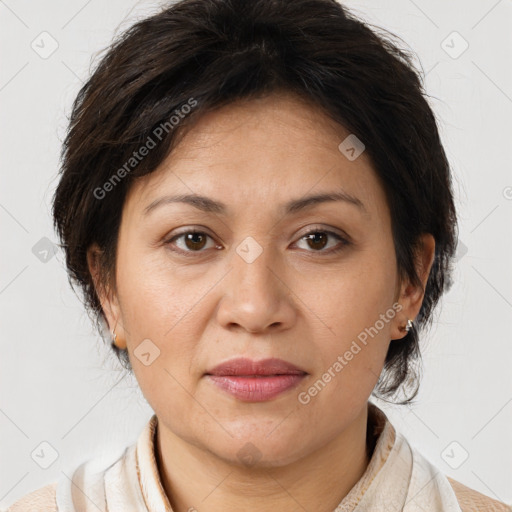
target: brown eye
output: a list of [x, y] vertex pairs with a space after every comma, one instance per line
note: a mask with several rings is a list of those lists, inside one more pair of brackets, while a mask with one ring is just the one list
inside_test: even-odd
[[[343, 250], [343, 247], [349, 244], [348, 240], [337, 234], [331, 231], [315, 229], [315, 230], [309, 232], [302, 236], [301, 240], [306, 240], [307, 246], [313, 250], [308, 252], [333, 253]], [[328, 244], [331, 237], [339, 241], [338, 245], [331, 246], [328, 250], [323, 250]]]
[[[189, 230], [173, 237], [165, 243], [170, 246], [173, 251], [187, 255], [192, 255], [192, 253], [206, 252], [203, 249], [207, 246], [208, 240], [212, 238], [207, 234], [203, 232], [194, 230]], [[176, 243], [180, 240], [180, 244]]]
[[323, 232], [317, 232], [308, 235], [304, 238], [306, 238], [310, 247], [316, 250], [322, 250], [326, 245], [328, 240], [328, 236]]
[[194, 233], [188, 233], [184, 235], [185, 244], [189, 249], [194, 250], [200, 250], [205, 246], [206, 242], [206, 236], [201, 233], [192, 232]]

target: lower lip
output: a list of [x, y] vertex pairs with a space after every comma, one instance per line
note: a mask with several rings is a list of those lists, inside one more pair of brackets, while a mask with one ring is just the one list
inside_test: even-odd
[[224, 376], [208, 375], [209, 378], [220, 388], [235, 397], [243, 401], [258, 402], [267, 401], [296, 386], [307, 374], [287, 374], [285, 375], [279, 375], [256, 377], [230, 376]]

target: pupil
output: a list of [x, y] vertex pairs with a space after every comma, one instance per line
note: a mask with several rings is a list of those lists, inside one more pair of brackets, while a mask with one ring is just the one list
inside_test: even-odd
[[[187, 244], [187, 246], [191, 249], [201, 249], [204, 245], [205, 237], [200, 233], [189, 233], [186, 238]], [[198, 247], [198, 242], [193, 239], [196, 237], [202, 238], [203, 243], [199, 242], [199, 246]], [[188, 245], [190, 241], [191, 245]]]
[[326, 238], [324, 233], [315, 233], [310, 235], [309, 236], [309, 241], [311, 241], [315, 244], [318, 243], [318, 238], [316, 237], [320, 237], [323, 238], [323, 243], [320, 243], [320, 247], [312, 247], [315, 248], [321, 248], [325, 247]]

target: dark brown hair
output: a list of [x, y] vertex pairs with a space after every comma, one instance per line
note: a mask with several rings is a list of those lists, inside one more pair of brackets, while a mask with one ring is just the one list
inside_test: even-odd
[[[74, 102], [61, 157], [61, 177], [54, 196], [53, 213], [55, 226], [64, 248], [71, 286], [80, 285], [86, 307], [96, 320], [100, 333], [105, 319], [87, 264], [86, 251], [96, 241], [102, 250], [101, 281], [114, 288], [117, 238], [125, 196], [133, 180], [154, 171], [201, 115], [240, 99], [249, 99], [279, 91], [289, 92], [313, 104], [361, 140], [384, 187], [391, 213], [393, 235], [399, 276], [421, 286], [413, 261], [421, 233], [432, 233], [436, 243], [434, 263], [425, 289], [424, 301], [413, 328], [403, 339], [391, 341], [383, 372], [373, 393], [381, 398], [390, 397], [405, 383], [412, 391], [401, 403], [411, 401], [418, 391], [419, 376], [413, 366], [420, 362], [419, 331], [431, 324], [433, 310], [444, 291], [450, 287], [451, 263], [456, 249], [457, 223], [449, 165], [439, 136], [436, 119], [428, 103], [419, 73], [414, 67], [412, 55], [392, 41], [393, 34], [381, 35], [334, 0], [182, 0], [133, 25], [108, 48], [88, 81], [83, 86]], [[149, 137], [156, 143], [144, 157], [131, 160], [142, 146], [148, 146]], [[131, 368], [127, 353], [112, 346], [127, 369]]]

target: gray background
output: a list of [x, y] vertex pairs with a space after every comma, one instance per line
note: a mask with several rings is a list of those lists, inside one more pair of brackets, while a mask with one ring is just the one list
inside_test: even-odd
[[[0, 31], [2, 62], [0, 69], [1, 151], [0, 224], [1, 228], [0, 275], [1, 354], [0, 365], [0, 506], [6, 506], [30, 491], [56, 480], [61, 471], [107, 450], [120, 451], [134, 441], [152, 413], [132, 377], [125, 377], [104, 347], [68, 283], [60, 250], [54, 256], [51, 243], [56, 241], [49, 214], [51, 196], [56, 185], [59, 153], [72, 100], [89, 72], [91, 60], [117, 34], [164, 3], [111, 0], [25, 2], [0, 0]], [[453, 170], [460, 221], [459, 258], [453, 289], [444, 297], [435, 327], [422, 342], [425, 366], [421, 391], [416, 406], [399, 408], [380, 403], [394, 423], [442, 472], [487, 495], [512, 503], [512, 342], [510, 331], [512, 316], [512, 175], [510, 160], [512, 101], [511, 40], [512, 4], [510, 0], [461, 1], [346, 1], [356, 14], [401, 36], [418, 56], [426, 75], [426, 88], [440, 123], [441, 135]], [[52, 450], [41, 442], [49, 442], [59, 457], [45, 470], [33, 460], [30, 453], [44, 453], [40, 463], [50, 463]]]

